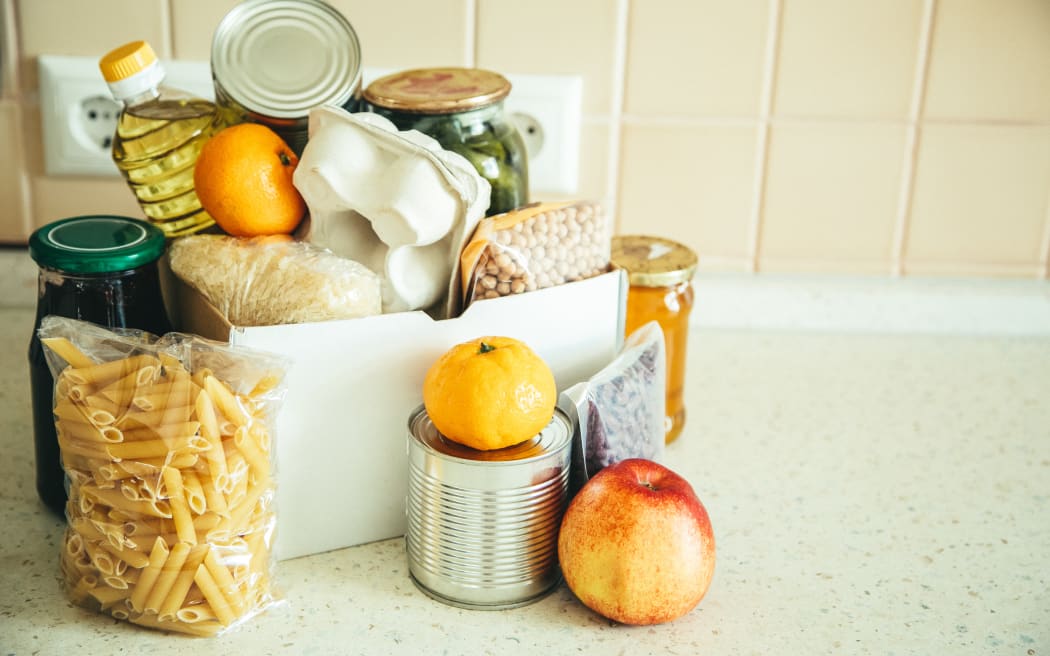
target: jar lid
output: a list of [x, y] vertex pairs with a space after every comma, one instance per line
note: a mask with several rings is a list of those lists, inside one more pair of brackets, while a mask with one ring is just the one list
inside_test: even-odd
[[505, 98], [511, 90], [511, 84], [504, 76], [488, 70], [469, 68], [445, 67], [407, 70], [382, 77], [370, 83], [363, 93], [364, 100], [377, 107], [410, 113], [429, 114], [444, 114], [461, 112], [488, 106]]
[[55, 221], [33, 232], [29, 240], [29, 255], [39, 265], [69, 273], [110, 273], [130, 270], [155, 261], [163, 254], [166, 244], [165, 234], [160, 229], [142, 220], [119, 216], [93, 215], [74, 217]]
[[211, 65], [217, 96], [225, 96], [251, 112], [270, 118], [293, 119], [305, 117], [311, 108], [326, 104], [342, 106], [358, 92], [361, 81], [361, 52], [358, 38], [352, 26], [341, 12], [321, 0], [243, 0], [226, 14], [214, 32], [211, 53]]
[[617, 235], [612, 238], [611, 251], [611, 263], [616, 267], [627, 271], [630, 284], [645, 287], [657, 287], [668, 286], [691, 280], [695, 272], [698, 262], [697, 255], [688, 247], [680, 243], [660, 237], [640, 235]]

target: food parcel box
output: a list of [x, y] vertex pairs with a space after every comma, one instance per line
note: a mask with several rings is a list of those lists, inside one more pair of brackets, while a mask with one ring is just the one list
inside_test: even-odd
[[281, 560], [403, 535], [406, 529], [408, 419], [421, 402], [425, 372], [450, 346], [484, 335], [512, 336], [527, 343], [551, 366], [560, 391], [595, 374], [616, 355], [623, 342], [626, 278], [620, 270], [587, 279], [523, 294], [474, 302], [457, 318], [436, 321], [422, 311], [385, 314], [358, 319], [258, 327], [233, 326], [198, 292], [177, 280], [174, 286], [175, 308], [181, 331], [287, 356], [292, 363], [286, 379], [286, 394], [276, 424], [277, 528], [275, 554]]

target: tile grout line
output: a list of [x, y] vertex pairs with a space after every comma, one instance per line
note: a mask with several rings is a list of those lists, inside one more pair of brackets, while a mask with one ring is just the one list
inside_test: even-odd
[[749, 220], [749, 268], [752, 273], [759, 271], [759, 254], [761, 242], [764, 213], [766, 183], [767, 179], [772, 110], [779, 54], [781, 20], [783, 9], [783, 0], [770, 0], [770, 13], [767, 26], [767, 34], [765, 58], [763, 66], [763, 77], [761, 101], [757, 126], [755, 157], [755, 172], [751, 213]]
[[612, 77], [612, 91], [609, 135], [606, 180], [606, 188], [607, 216], [612, 218], [615, 232], [619, 232], [621, 220], [618, 214], [618, 196], [622, 165], [621, 156], [623, 127], [622, 120], [625, 103], [626, 71], [628, 29], [630, 10], [630, 0], [618, 0], [617, 5], [615, 43]]
[[466, 28], [465, 32], [467, 37], [464, 47], [465, 66], [469, 68], [473, 68], [477, 66], [478, 18], [478, 0], [466, 0]]
[[167, 41], [165, 50], [171, 59], [177, 59], [177, 54], [175, 51], [175, 39], [173, 13], [174, 9], [172, 4], [173, 0], [165, 0], [163, 4], [163, 10], [161, 13], [161, 19], [164, 23], [163, 28], [163, 32]]
[[909, 231], [914, 194], [920, 137], [920, 122], [923, 114], [931, 51], [933, 27], [936, 11], [936, 0], [925, 0], [923, 10], [922, 25], [919, 38], [911, 99], [909, 108], [905, 148], [897, 210], [894, 226], [890, 259], [890, 275], [897, 277], [905, 275], [904, 264], [905, 251]]
[[[1050, 191], [1048, 191], [1046, 206], [1045, 210], [1046, 214], [1041, 247], [1039, 273], [1038, 271], [1036, 278], [1044, 280], [1050, 279]], [[1047, 188], [1050, 189], [1050, 183]]]

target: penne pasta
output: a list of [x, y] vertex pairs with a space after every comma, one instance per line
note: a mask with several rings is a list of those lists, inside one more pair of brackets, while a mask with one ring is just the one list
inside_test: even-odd
[[249, 395], [241, 395], [207, 367], [189, 371], [173, 352], [141, 353], [98, 364], [68, 340], [55, 343], [56, 354], [70, 364], [56, 379], [54, 414], [63, 464], [69, 479], [68, 528], [63, 538], [60, 567], [71, 600], [143, 626], [198, 635], [213, 635], [273, 602], [269, 572], [274, 515], [270, 506], [273, 495], [272, 448], [268, 427], [273, 415], [264, 396], [280, 383], [280, 375], [263, 374]]
[[41, 338], [41, 343], [49, 349], [54, 352], [72, 367], [77, 369], [88, 368], [93, 366], [97, 363], [82, 352], [66, 338], [62, 337]]

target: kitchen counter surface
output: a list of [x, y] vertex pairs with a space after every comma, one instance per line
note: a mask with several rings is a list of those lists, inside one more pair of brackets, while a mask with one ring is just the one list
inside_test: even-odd
[[[199, 639], [155, 633], [83, 611], [66, 601], [57, 579], [57, 558], [63, 524], [35, 499], [25, 347], [33, 321], [33, 310], [16, 303], [0, 307], [0, 448], [0, 654], [131, 653], [195, 654], [717, 654], [1050, 654], [1050, 338], [1046, 334], [1014, 335], [716, 328], [699, 324], [691, 334], [685, 432], [667, 451], [666, 462], [691, 482], [711, 515], [719, 554], [710, 593], [692, 613], [664, 626], [619, 626], [585, 609], [563, 585], [535, 604], [505, 611], [469, 611], [443, 605], [420, 592], [408, 578], [403, 539], [394, 539], [279, 563], [277, 575], [285, 603], [216, 639]], [[348, 485], [347, 494], [369, 494]]]

